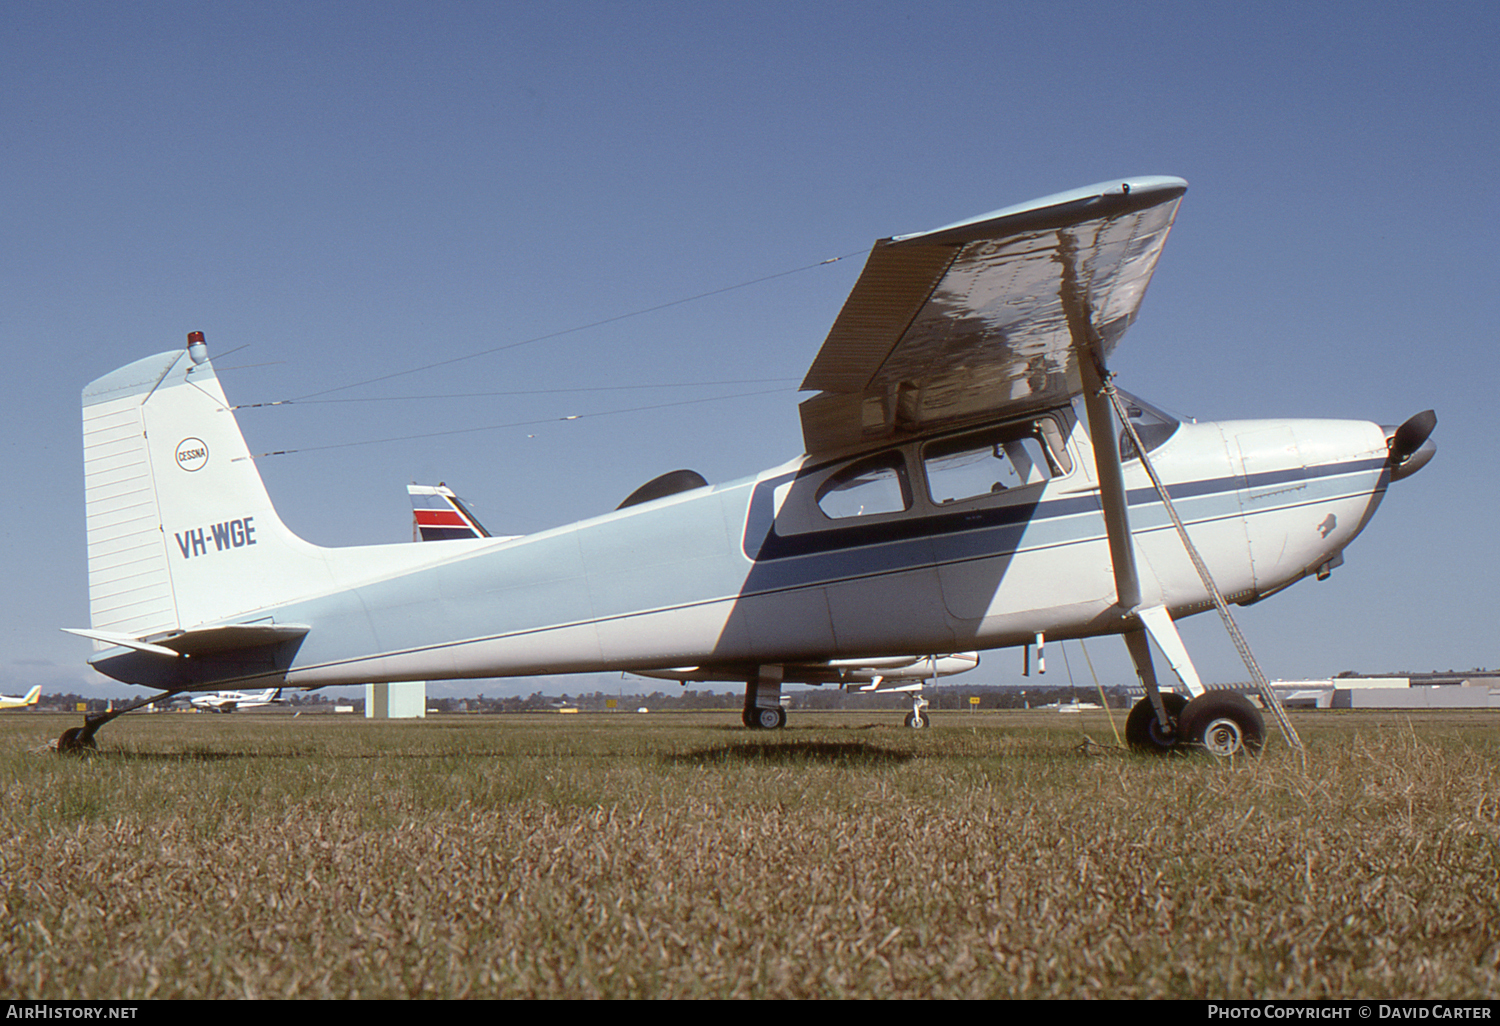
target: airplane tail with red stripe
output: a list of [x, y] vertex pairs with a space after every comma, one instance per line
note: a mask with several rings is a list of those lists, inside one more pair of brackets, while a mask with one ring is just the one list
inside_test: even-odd
[[413, 508], [413, 541], [426, 541], [491, 537], [489, 533], [451, 489], [441, 483], [437, 486], [407, 485]]

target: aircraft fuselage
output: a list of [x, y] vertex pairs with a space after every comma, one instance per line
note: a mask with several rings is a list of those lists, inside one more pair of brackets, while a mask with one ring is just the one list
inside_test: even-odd
[[[1119, 632], [1122, 628], [1091, 446], [1084, 420], [1071, 406], [814, 463], [804, 457], [747, 479], [688, 491], [531, 536], [326, 550], [298, 542], [295, 559], [316, 561], [327, 588], [222, 621], [307, 624], [305, 638], [259, 649], [173, 661], [117, 648], [94, 657], [97, 670], [130, 683], [166, 688], [300, 686], [721, 665], [756, 665], [1020, 646], [1044, 630], [1050, 640]], [[1330, 565], [1363, 527], [1389, 483], [1387, 430], [1367, 421], [1268, 420], [1179, 424], [1150, 456], [1224, 596], [1247, 602]], [[1144, 604], [1165, 606], [1175, 617], [1209, 608], [1212, 601], [1136, 458], [1123, 464]], [[1005, 457], [1008, 479], [990, 484], [988, 460]], [[173, 550], [168, 522], [168, 558], [203, 561], [203, 553]], [[225, 574], [236, 574], [232, 551], [219, 561]]]

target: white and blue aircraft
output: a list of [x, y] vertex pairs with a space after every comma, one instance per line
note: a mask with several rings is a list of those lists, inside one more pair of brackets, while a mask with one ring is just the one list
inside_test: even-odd
[[[716, 486], [681, 470], [650, 481], [612, 512], [527, 536], [325, 548], [295, 537], [278, 518], [211, 364], [203, 336], [105, 375], [84, 388], [83, 410], [91, 627], [73, 631], [96, 642], [91, 666], [111, 678], [171, 694], [194, 691], [695, 667], [746, 682], [745, 726], [777, 728], [784, 668], [808, 663], [1021, 646], [1039, 640], [1122, 634], [1147, 692], [1126, 723], [1131, 746], [1153, 752], [1199, 743], [1220, 752], [1260, 747], [1261, 715], [1243, 696], [1203, 690], [1173, 619], [1264, 597], [1337, 566], [1394, 481], [1416, 472], [1433, 456], [1431, 410], [1394, 429], [1363, 421], [1274, 420], [1184, 423], [1116, 389], [1106, 362], [1136, 315], [1187, 186], [1180, 178], [1141, 177], [1074, 190], [925, 232], [879, 240], [802, 385], [803, 455], [753, 476]], [[1191, 698], [1158, 686], [1147, 637], [1155, 641]], [[92, 747], [94, 731], [129, 705], [68, 730], [58, 748]]]

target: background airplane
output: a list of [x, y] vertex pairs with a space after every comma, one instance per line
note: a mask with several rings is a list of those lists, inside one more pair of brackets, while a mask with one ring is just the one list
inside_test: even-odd
[[[116, 679], [173, 693], [245, 685], [313, 687], [368, 682], [700, 667], [746, 680], [745, 725], [778, 727], [785, 667], [820, 661], [983, 649], [1119, 633], [1148, 695], [1127, 718], [1128, 741], [1143, 751], [1169, 751], [1187, 742], [1225, 752], [1259, 748], [1264, 725], [1244, 696], [1204, 690], [1173, 620], [1214, 607], [1234, 630], [1227, 603], [1249, 603], [1335, 569], [1394, 481], [1411, 476], [1432, 457], [1430, 410], [1393, 429], [1366, 421], [1283, 420], [1184, 423], [1115, 387], [1107, 360], [1136, 316], [1187, 185], [1178, 178], [1140, 177], [1085, 187], [923, 232], [879, 240], [803, 383], [803, 455], [753, 476], [715, 486], [684, 470], [653, 479], [611, 513], [522, 537], [325, 549], [296, 537], [275, 513], [198, 332], [180, 349], [141, 359], [89, 384], [83, 394], [92, 627], [72, 631], [96, 641], [95, 669]], [[91, 744], [94, 731], [130, 706], [88, 718], [59, 742], [65, 748]], [[1165, 693], [1154, 674], [1153, 642], [1191, 698]]]
[[[818, 686], [835, 685], [843, 689], [877, 693], [904, 692], [912, 695], [912, 709], [903, 721], [907, 727], [920, 729], [931, 725], [926, 713], [929, 703], [923, 693], [928, 682], [940, 677], [966, 673], [979, 665], [980, 657], [976, 651], [938, 656], [834, 659], [802, 664], [787, 664], [782, 667], [781, 682]], [[726, 675], [725, 671], [706, 667], [683, 667], [669, 669], [632, 671], [633, 675], [649, 678], [693, 682], [749, 683], [754, 675]], [[786, 710], [779, 707], [774, 725], [767, 710], [764, 722], [752, 723], [749, 709], [744, 716], [746, 726], [781, 727], [786, 723]]]
[[423, 541], [487, 538], [492, 536], [453, 491], [441, 482], [435, 486], [410, 484], [407, 489], [413, 508], [413, 541]]
[[194, 708], [223, 713], [232, 713], [240, 710], [282, 703], [279, 687], [256, 693], [249, 693], [238, 691], [220, 691], [192, 698], [190, 703]]
[[31, 688], [24, 696], [19, 698], [0, 696], [0, 711], [11, 709], [24, 708], [35, 706], [38, 702], [42, 687], [38, 685]]

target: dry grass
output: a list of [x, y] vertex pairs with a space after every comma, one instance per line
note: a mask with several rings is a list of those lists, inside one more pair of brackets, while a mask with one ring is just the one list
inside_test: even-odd
[[934, 730], [914, 735], [892, 713], [803, 714], [774, 736], [741, 731], [734, 716], [511, 717], [380, 724], [330, 717], [138, 717], [107, 727], [98, 757], [71, 760], [31, 749], [72, 721], [32, 713], [0, 718], [0, 775], [6, 821], [0, 845], [0, 990], [7, 997], [1451, 997], [1492, 995], [1500, 982], [1500, 774], [1494, 716], [1315, 714], [1297, 721], [1310, 750], [1306, 769], [1277, 742], [1255, 763], [1083, 754], [1081, 736], [1111, 737], [1103, 719], [1036, 714], [936, 714]]

